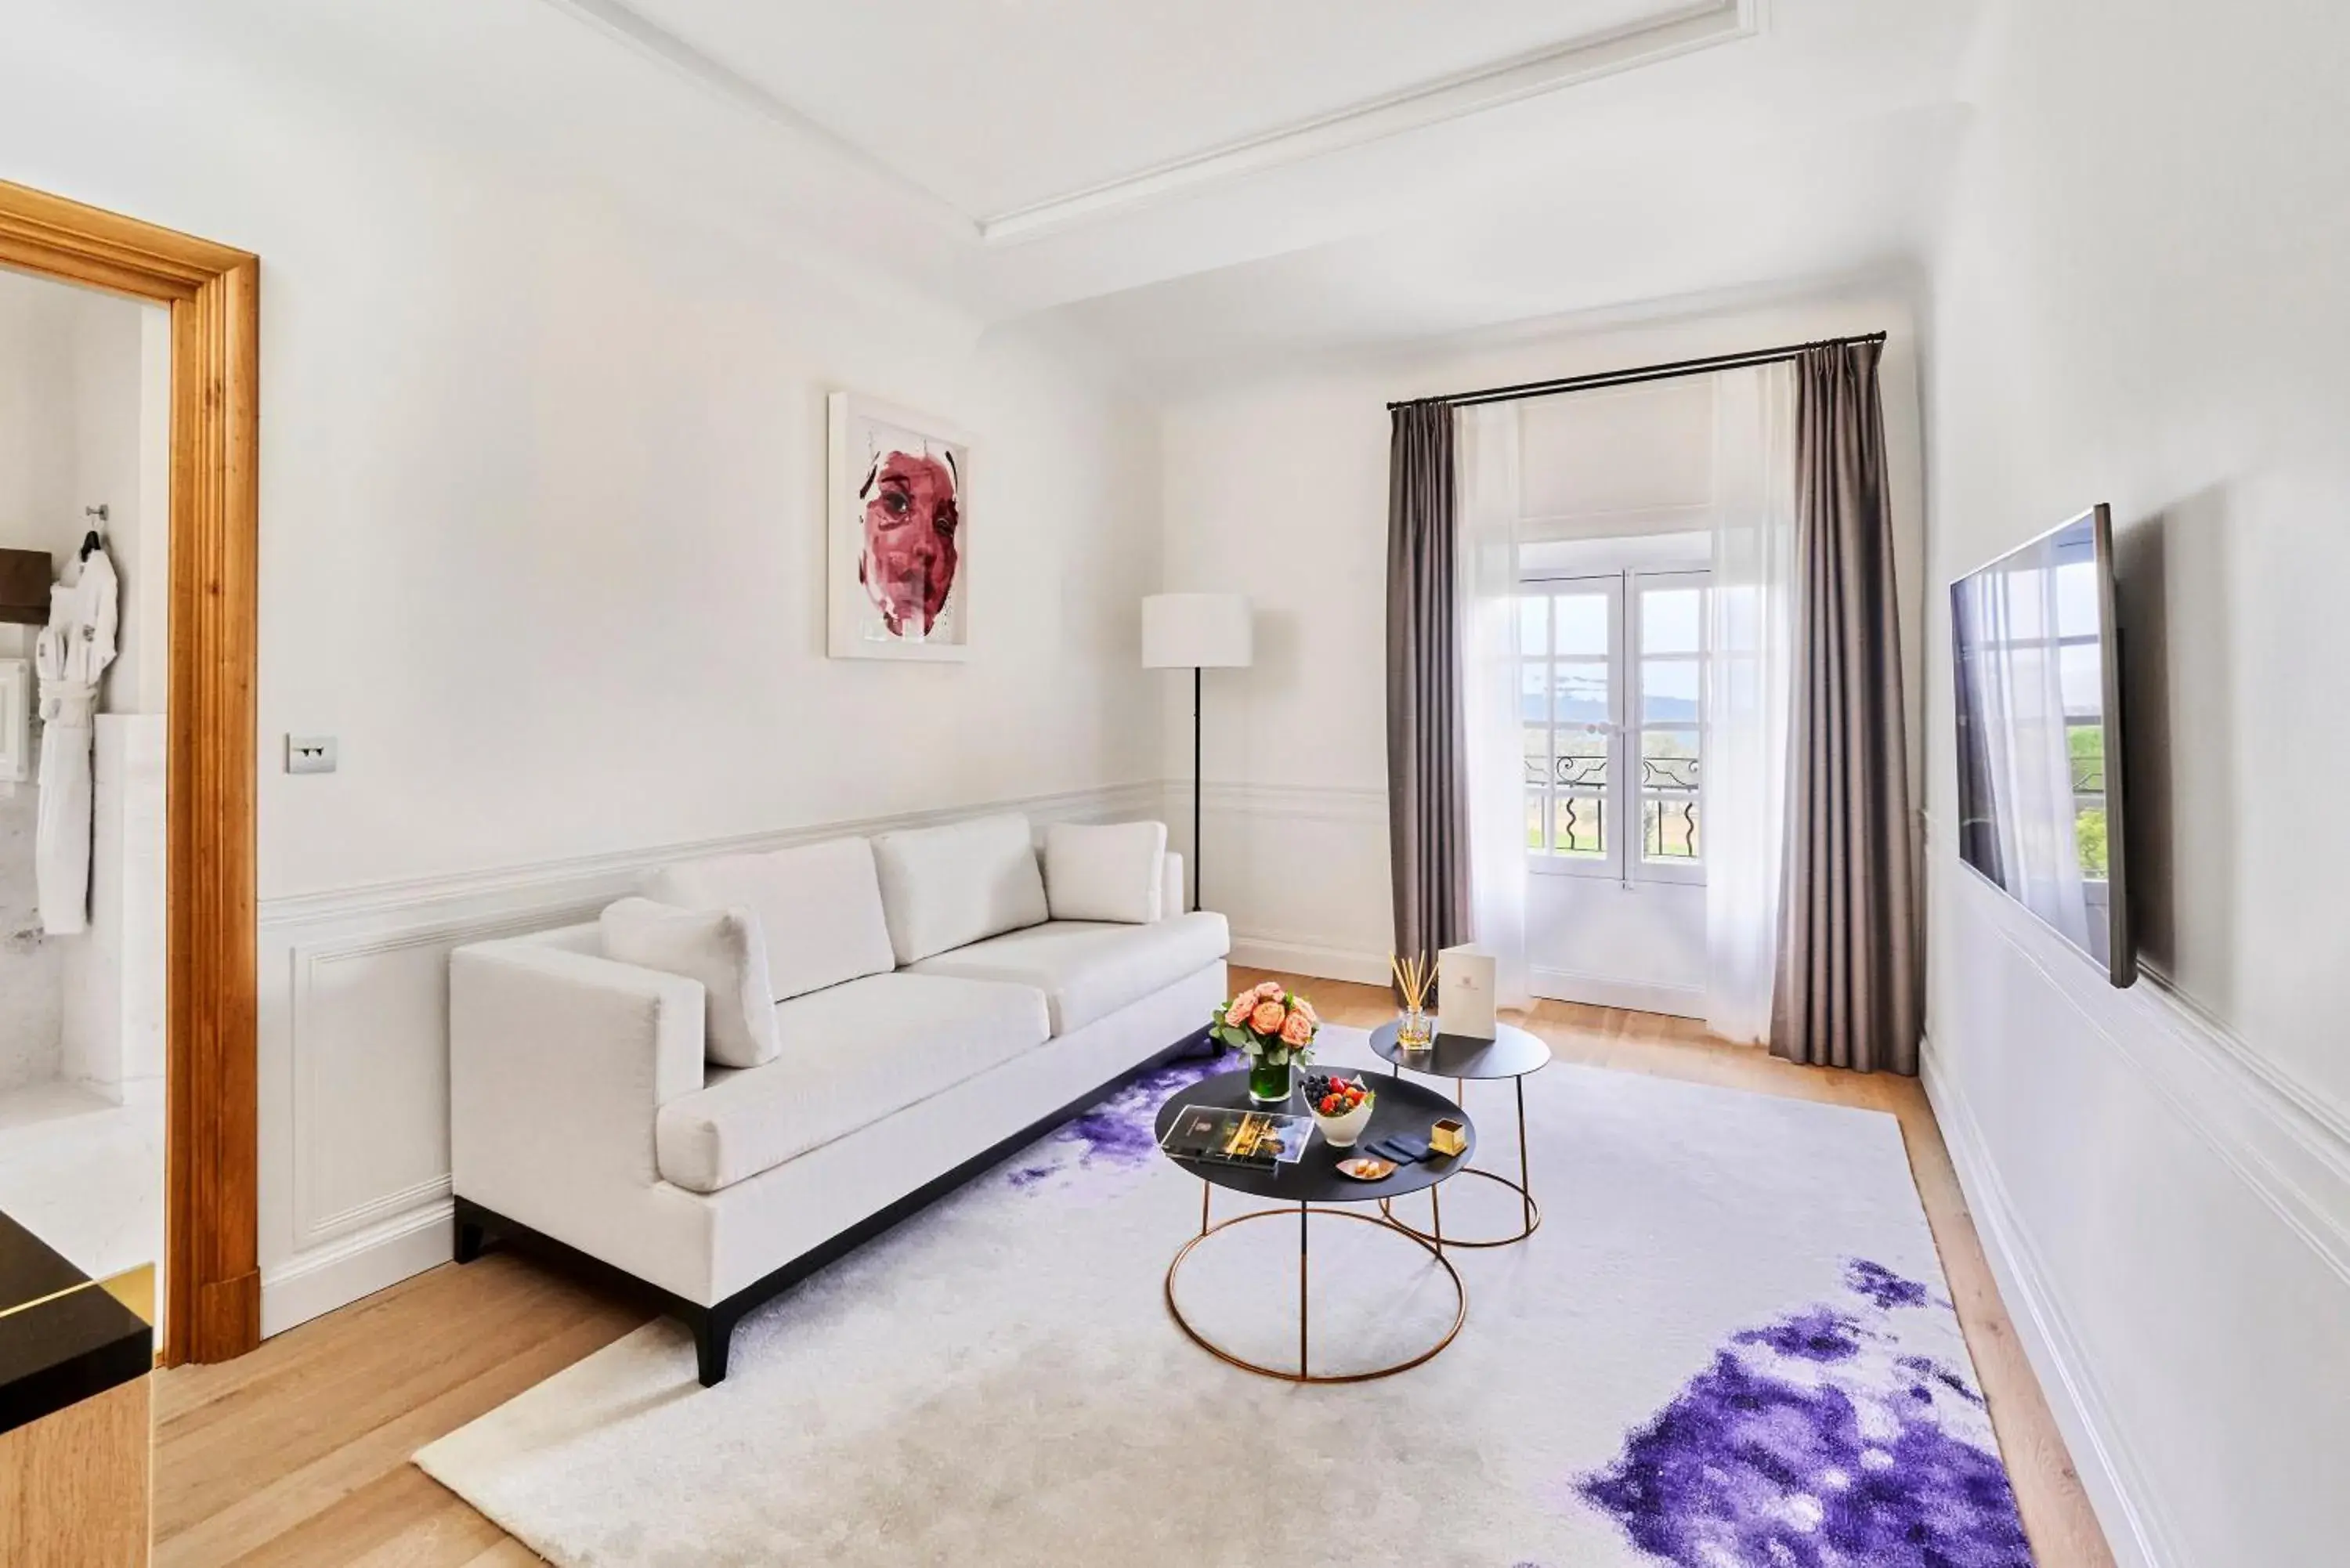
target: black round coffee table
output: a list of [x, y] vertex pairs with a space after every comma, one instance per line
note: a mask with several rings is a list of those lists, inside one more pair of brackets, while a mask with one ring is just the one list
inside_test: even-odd
[[[1317, 1128], [1300, 1160], [1271, 1169], [1182, 1158], [1175, 1162], [1203, 1181], [1201, 1231], [1180, 1249], [1165, 1273], [1165, 1300], [1171, 1316], [1188, 1337], [1222, 1361], [1247, 1371], [1294, 1383], [1336, 1384], [1367, 1381], [1400, 1373], [1431, 1359], [1453, 1341], [1466, 1318], [1465, 1286], [1445, 1253], [1440, 1214], [1428, 1235], [1380, 1213], [1363, 1213], [1330, 1206], [1378, 1203], [1424, 1189], [1434, 1195], [1439, 1184], [1468, 1167], [1477, 1141], [1473, 1124], [1456, 1103], [1420, 1085], [1392, 1076], [1384, 1085], [1372, 1079], [1374, 1110], [1354, 1149], [1331, 1148]], [[1451, 1283], [1456, 1298], [1456, 1316], [1438, 1342], [1409, 1358], [1374, 1369], [1319, 1375], [1311, 1371], [1308, 1223], [1317, 1206], [1321, 1217], [1373, 1224], [1405, 1236], [1432, 1255]], [[1176, 1298], [1176, 1276], [1191, 1253], [1211, 1236], [1249, 1221], [1285, 1218], [1294, 1203], [1299, 1224], [1299, 1364], [1295, 1370], [1248, 1360], [1212, 1342], [1188, 1320]], [[1432, 1124], [1440, 1117], [1458, 1120], [1465, 1130], [1462, 1152], [1402, 1166], [1378, 1182], [1361, 1182], [1337, 1172], [1337, 1163], [1376, 1139], [1409, 1133], [1425, 1140]], [[1208, 1078], [1171, 1096], [1158, 1112], [1155, 1135], [1162, 1147], [1178, 1116], [1191, 1108], [1264, 1109], [1310, 1116], [1301, 1094], [1294, 1090], [1287, 1106], [1258, 1106], [1249, 1099], [1245, 1069]], [[1216, 1186], [1283, 1204], [1211, 1222], [1210, 1199]]]
[[[1466, 1174], [1491, 1180], [1521, 1194], [1523, 1218], [1520, 1231], [1503, 1237], [1480, 1240], [1452, 1239], [1450, 1245], [1475, 1249], [1512, 1245], [1528, 1239], [1541, 1224], [1540, 1207], [1531, 1192], [1523, 1100], [1523, 1079], [1550, 1064], [1553, 1052], [1537, 1035], [1512, 1024], [1498, 1023], [1492, 1039], [1442, 1033], [1440, 1018], [1436, 1035], [1428, 1049], [1406, 1052], [1399, 1045], [1399, 1020], [1392, 1020], [1371, 1032], [1372, 1049], [1400, 1070], [1456, 1080], [1456, 1093], [1465, 1100], [1465, 1080], [1513, 1079], [1515, 1085], [1522, 1176], [1516, 1181], [1487, 1169], [1469, 1169]], [[1391, 1206], [1382, 1203], [1382, 1211], [1390, 1220], [1419, 1237], [1422, 1232], [1392, 1216]], [[1434, 1221], [1438, 1235], [1441, 1229], [1440, 1213]]]

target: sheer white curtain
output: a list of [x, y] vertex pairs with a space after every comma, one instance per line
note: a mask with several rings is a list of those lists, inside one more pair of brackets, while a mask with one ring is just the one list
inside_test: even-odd
[[1458, 410], [1456, 473], [1463, 696], [1468, 768], [1471, 922], [1475, 943], [1496, 959], [1496, 1005], [1523, 1008], [1531, 1004], [1526, 958], [1526, 862], [1523, 766], [1515, 647], [1518, 584], [1519, 410], [1513, 401]]
[[1700, 785], [1707, 920], [1706, 1023], [1711, 1033], [1740, 1043], [1766, 1044], [1771, 1023], [1781, 898], [1793, 663], [1795, 550], [1795, 377], [1792, 365], [1775, 364], [1721, 372], [1715, 377], [1712, 572], [1704, 675], [1705, 732]]
[[1985, 651], [1978, 694], [2002, 882], [2013, 896], [2079, 946], [2092, 947], [2075, 832], [2076, 814], [2062, 675], [2057, 572], [2047, 565], [2031, 565], [1988, 575], [1970, 587]]

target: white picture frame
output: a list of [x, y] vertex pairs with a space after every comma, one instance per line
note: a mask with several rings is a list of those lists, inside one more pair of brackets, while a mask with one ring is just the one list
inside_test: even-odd
[[[854, 392], [836, 391], [827, 397], [827, 652], [832, 659], [967, 661], [971, 646], [971, 437], [942, 421]], [[892, 493], [915, 514], [902, 534], [881, 516], [876, 496]], [[941, 495], [953, 504], [950, 525], [941, 530], [936, 518]], [[887, 467], [897, 470], [901, 482], [894, 485], [878, 478]], [[941, 592], [937, 579], [942, 565], [946, 580]]]

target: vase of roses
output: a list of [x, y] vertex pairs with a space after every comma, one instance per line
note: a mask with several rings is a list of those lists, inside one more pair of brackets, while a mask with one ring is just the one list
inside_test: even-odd
[[1291, 1098], [1293, 1065], [1311, 1060], [1311, 1046], [1319, 1026], [1318, 1017], [1308, 1000], [1285, 991], [1278, 982], [1269, 981], [1240, 993], [1218, 1010], [1210, 1025], [1211, 1038], [1241, 1052], [1248, 1060], [1250, 1099], [1260, 1105], [1284, 1104]]

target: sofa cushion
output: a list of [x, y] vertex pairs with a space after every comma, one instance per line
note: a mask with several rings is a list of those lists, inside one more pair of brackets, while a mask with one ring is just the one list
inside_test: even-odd
[[1229, 929], [1222, 914], [1203, 912], [1180, 915], [1148, 925], [1056, 921], [973, 944], [920, 961], [911, 973], [1016, 982], [1043, 992], [1050, 1006], [1053, 1033], [1066, 1034], [1225, 958], [1229, 950]]
[[757, 1068], [713, 1075], [705, 1088], [662, 1104], [656, 1116], [656, 1154], [660, 1175], [671, 1183], [701, 1192], [713, 1192], [843, 1137], [1035, 1047], [1048, 1038], [1047, 1011], [1038, 992], [1024, 986], [931, 976], [888, 974], [861, 979], [777, 1004], [777, 1023], [789, 1047], [780, 1060]]
[[733, 1067], [754, 1067], [774, 1059], [779, 1051], [773, 988], [769, 978], [763, 934], [756, 915], [743, 907], [715, 910], [684, 909], [636, 897], [617, 901], [603, 910], [599, 924], [603, 953], [615, 961], [699, 981], [705, 992], [704, 1048], [707, 1060]]
[[769, 979], [778, 1002], [896, 967], [883, 911], [872, 846], [866, 839], [851, 837], [764, 853], [712, 857], [670, 866], [655, 876], [650, 896], [664, 903], [702, 909], [748, 907], [757, 917], [764, 935]]
[[1056, 823], [1046, 825], [1044, 847], [1044, 874], [1050, 915], [1055, 920], [1148, 923], [1160, 919], [1167, 827], [1161, 822], [1145, 821], [1113, 825]]
[[938, 827], [877, 836], [873, 847], [889, 937], [899, 966], [1007, 931], [1040, 924], [1048, 919], [1047, 901], [1027, 818], [1005, 814]]

